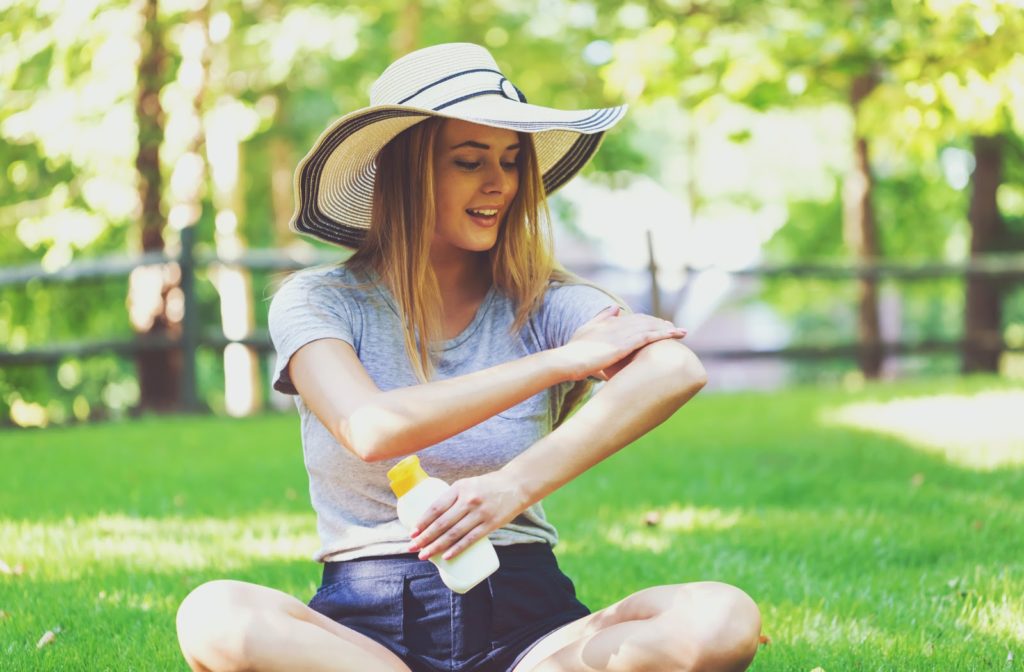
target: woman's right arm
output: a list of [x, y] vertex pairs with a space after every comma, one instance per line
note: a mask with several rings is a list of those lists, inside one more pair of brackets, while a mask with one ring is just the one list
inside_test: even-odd
[[343, 446], [365, 461], [375, 461], [411, 454], [455, 435], [530, 397], [544, 389], [569, 379], [572, 375], [567, 362], [554, 350], [544, 351], [466, 375], [382, 392], [372, 380], [348, 343], [337, 339], [321, 339], [303, 346], [292, 357], [288, 367], [291, 380], [305, 403]]
[[604, 310], [590, 322], [605, 321], [602, 339], [593, 337], [594, 329], [584, 330], [591, 337], [575, 338], [568, 344], [465, 375], [429, 383], [382, 391], [375, 385], [349, 344], [338, 339], [325, 338], [310, 342], [296, 351], [288, 363], [290, 377], [304, 402], [344, 447], [367, 462], [409, 455], [458, 434], [558, 383], [581, 379], [607, 369], [641, 347], [656, 340], [680, 337], [670, 323], [640, 313], [615, 317], [616, 311]]

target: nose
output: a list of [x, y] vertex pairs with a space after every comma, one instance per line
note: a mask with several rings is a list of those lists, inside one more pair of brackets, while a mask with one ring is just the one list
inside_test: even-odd
[[514, 187], [514, 181], [517, 177], [515, 173], [511, 173], [505, 170], [500, 163], [493, 165], [487, 169], [483, 186], [483, 192], [490, 194], [508, 194]]

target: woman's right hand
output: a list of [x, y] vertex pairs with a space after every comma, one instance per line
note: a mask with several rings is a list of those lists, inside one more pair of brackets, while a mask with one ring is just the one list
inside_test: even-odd
[[663, 319], [640, 313], [630, 313], [622, 314], [620, 306], [610, 306], [578, 329], [567, 344], [558, 349], [564, 358], [567, 370], [572, 380], [581, 380], [589, 376], [595, 376], [606, 379], [601, 373], [640, 348], [655, 341], [671, 338], [680, 339], [686, 335], [686, 331]]

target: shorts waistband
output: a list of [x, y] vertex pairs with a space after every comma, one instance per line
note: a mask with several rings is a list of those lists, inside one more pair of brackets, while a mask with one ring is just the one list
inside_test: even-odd
[[[416, 553], [368, 556], [349, 560], [324, 562], [322, 584], [327, 585], [346, 580], [401, 576], [410, 577], [436, 574], [436, 569], [432, 562], [419, 559]], [[546, 543], [521, 543], [505, 546], [494, 546], [502, 566], [512, 566], [531, 565], [539, 561], [554, 562], [554, 555], [550, 545]]]

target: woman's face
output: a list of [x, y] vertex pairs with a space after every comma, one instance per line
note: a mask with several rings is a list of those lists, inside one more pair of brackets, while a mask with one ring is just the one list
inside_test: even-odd
[[436, 203], [436, 226], [433, 244], [435, 252], [451, 247], [467, 251], [487, 251], [496, 243], [499, 229], [518, 190], [519, 178], [518, 166], [519, 138], [515, 131], [484, 126], [458, 120], [445, 120], [438, 135], [434, 153], [434, 171]]

